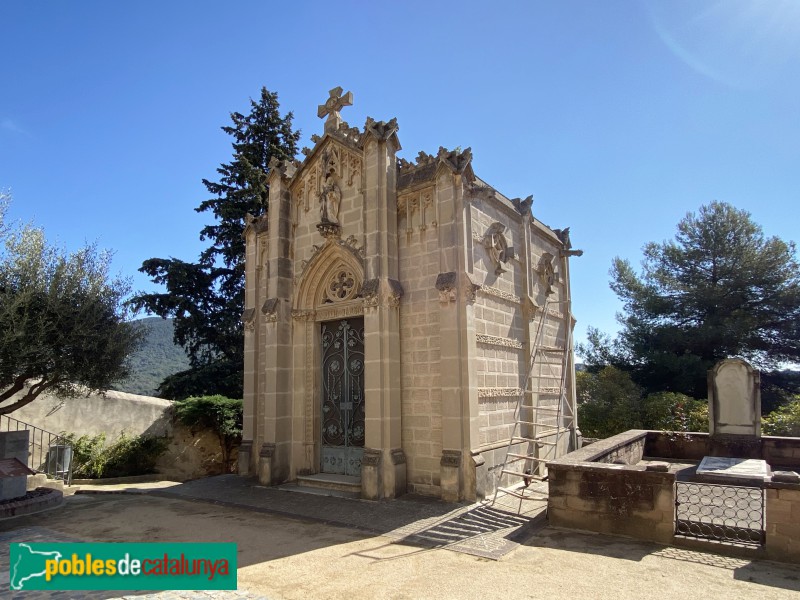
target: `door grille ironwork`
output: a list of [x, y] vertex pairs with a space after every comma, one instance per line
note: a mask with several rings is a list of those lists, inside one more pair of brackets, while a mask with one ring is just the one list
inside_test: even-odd
[[765, 510], [764, 491], [758, 488], [737, 486], [680, 482], [676, 482], [675, 534], [678, 535], [740, 545], [759, 546], [765, 544]]
[[364, 330], [363, 319], [357, 318], [322, 324], [322, 348], [323, 352], [322, 371], [323, 382], [322, 417], [322, 472], [360, 476], [365, 436], [364, 375]]

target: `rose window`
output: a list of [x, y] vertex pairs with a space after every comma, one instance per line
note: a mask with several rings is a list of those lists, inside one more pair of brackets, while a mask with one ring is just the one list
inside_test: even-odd
[[335, 275], [329, 284], [326, 290], [327, 295], [330, 301], [334, 302], [346, 300], [354, 296], [356, 289], [356, 280], [354, 275], [348, 271], [342, 270]]

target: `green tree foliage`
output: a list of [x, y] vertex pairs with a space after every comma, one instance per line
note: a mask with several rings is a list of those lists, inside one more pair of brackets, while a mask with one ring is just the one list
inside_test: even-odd
[[295, 157], [300, 133], [292, 130], [292, 112], [281, 117], [277, 95], [262, 87], [259, 100], [250, 100], [250, 112], [246, 115], [236, 112], [231, 114], [232, 125], [221, 128], [233, 138], [233, 160], [218, 167], [219, 181], [202, 180], [208, 191], [213, 197], [201, 203], [197, 212], [212, 212], [217, 222], [202, 229], [200, 239], [212, 242], [195, 263], [175, 259], [153, 258], [144, 262], [140, 270], [150, 276], [154, 283], [165, 286], [166, 293], [139, 293], [134, 300], [134, 306], [165, 318], [174, 317], [175, 341], [185, 349], [190, 359], [190, 368], [166, 378], [158, 390], [166, 398], [184, 398], [194, 395], [222, 394], [232, 397], [242, 397], [243, 373], [243, 334], [240, 318], [244, 308], [244, 242], [242, 234], [248, 214], [256, 216], [267, 211], [268, 191], [268, 165], [272, 157], [283, 160]]
[[676, 432], [707, 432], [709, 423], [708, 403], [702, 400], [698, 400], [682, 394], [673, 392], [656, 392], [643, 398], [641, 406], [643, 424], [646, 429]]
[[233, 447], [241, 441], [242, 429], [243, 404], [241, 400], [228, 398], [218, 395], [212, 396], [194, 397], [178, 401], [174, 406], [176, 420], [187, 427], [208, 428], [217, 435], [222, 452], [223, 463], [228, 471], [230, 467], [230, 457]]
[[29, 226], [5, 229], [4, 248], [0, 250], [0, 414], [7, 414], [28, 404], [45, 391], [67, 398], [109, 389], [112, 383], [127, 376], [126, 359], [139, 343], [140, 333], [136, 326], [126, 321], [127, 314], [122, 303], [129, 290], [128, 283], [122, 279], [109, 277], [110, 255], [91, 244], [71, 254], [48, 244], [42, 230]]
[[795, 398], [777, 409], [762, 419], [762, 430], [764, 434], [769, 435], [796, 437], [800, 437], [800, 396], [796, 396]]
[[113, 389], [120, 391], [151, 396], [156, 395], [160, 384], [166, 377], [189, 368], [189, 360], [182, 347], [175, 344], [174, 339], [174, 329], [172, 319], [163, 319], [159, 317], [148, 317], [135, 322], [142, 328], [143, 340], [141, 346], [129, 357], [128, 362], [131, 373], [127, 379], [114, 384]]
[[585, 436], [595, 438], [605, 438], [630, 429], [643, 428], [640, 414], [641, 388], [635, 384], [627, 373], [614, 367], [605, 367], [597, 373], [577, 372], [578, 421], [581, 431]]
[[618, 317], [623, 328], [615, 341], [596, 330], [590, 330], [588, 345], [579, 348], [592, 371], [609, 364], [630, 371], [635, 381], [650, 391], [676, 391], [700, 398], [707, 395], [706, 372], [720, 359], [741, 355], [763, 370], [773, 368], [785, 362], [797, 363], [800, 359], [800, 266], [796, 260], [794, 244], [775, 237], [767, 238], [748, 213], [725, 203], [714, 202], [680, 220], [675, 240], [645, 245], [641, 274], [637, 274], [628, 262], [617, 257], [613, 263], [611, 287], [624, 303], [624, 312]]
[[629, 373], [608, 365], [595, 373], [587, 372], [577, 372], [578, 422], [582, 433], [588, 437], [606, 438], [631, 429], [646, 429], [676, 432], [702, 432], [708, 430], [708, 403], [679, 393], [662, 392], [645, 395], [644, 390], [633, 381]]

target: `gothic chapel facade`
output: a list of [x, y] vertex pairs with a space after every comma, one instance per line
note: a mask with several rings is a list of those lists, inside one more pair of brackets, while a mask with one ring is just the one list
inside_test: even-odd
[[[470, 152], [440, 150], [436, 156], [420, 152], [415, 164], [395, 157], [400, 148], [397, 122], [368, 119], [362, 131], [343, 122], [338, 111], [352, 103], [352, 94], [336, 87], [318, 115], [326, 118], [323, 135], [311, 137], [315, 144], [302, 161], [271, 162], [268, 214], [251, 220], [246, 228], [246, 271], [244, 428], [238, 468], [242, 475], [256, 476], [267, 486], [311, 477], [352, 486], [366, 499], [393, 498], [409, 491], [452, 501], [474, 500], [492, 492], [514, 426], [517, 401], [526, 392], [536, 315], [549, 311], [544, 337], [569, 341], [574, 324], [569, 301], [569, 256], [578, 253], [570, 249], [568, 231], [552, 230], [532, 217], [531, 199], [511, 201], [473, 174]], [[577, 446], [575, 417], [565, 418], [566, 435], [556, 449], [559, 455]], [[574, 410], [574, 366], [570, 344], [565, 390]]]

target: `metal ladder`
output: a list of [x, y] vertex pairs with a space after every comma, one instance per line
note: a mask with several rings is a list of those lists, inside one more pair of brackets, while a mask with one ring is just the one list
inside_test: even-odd
[[[547, 497], [529, 487], [532, 480], [546, 481], [546, 461], [555, 459], [559, 445], [566, 430], [564, 423], [565, 416], [574, 422], [573, 408], [567, 397], [567, 382], [571, 342], [571, 323], [565, 322], [563, 336], [557, 336], [557, 342], [563, 342], [563, 345], [548, 346], [544, 344], [550, 307], [558, 305], [570, 306], [568, 300], [552, 301], [548, 299], [541, 309], [528, 364], [528, 371], [525, 376], [515, 411], [515, 420], [503, 463], [497, 467], [495, 492], [491, 505], [495, 504], [501, 492], [519, 499], [518, 515], [521, 511], [523, 500], [543, 500]], [[520, 481], [506, 487], [499, 486], [504, 475]], [[531, 404], [526, 407], [525, 398], [530, 384]], [[514, 447], [523, 446], [527, 447], [524, 454]], [[522, 462], [522, 468], [518, 470], [511, 467]], [[542, 384], [546, 382], [559, 382], [556, 386]], [[560, 374], [555, 371], [555, 366], [560, 367]], [[547, 368], [547, 375], [541, 372]]]

